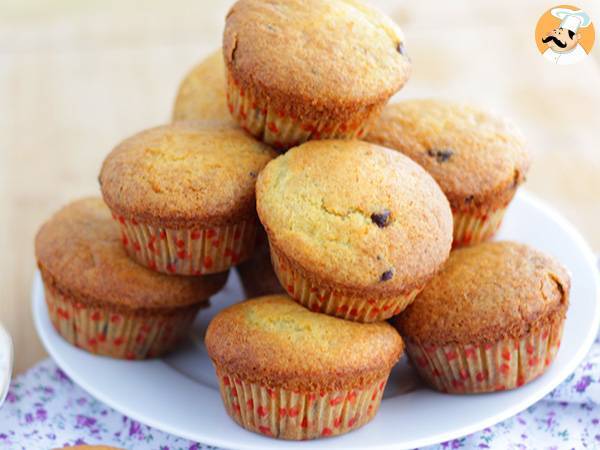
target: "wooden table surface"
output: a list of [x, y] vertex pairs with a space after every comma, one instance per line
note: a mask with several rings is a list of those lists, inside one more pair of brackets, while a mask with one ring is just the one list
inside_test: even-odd
[[[45, 355], [33, 327], [30, 309], [30, 288], [34, 271], [33, 238], [40, 224], [61, 205], [80, 196], [98, 193], [97, 176], [102, 159], [118, 141], [141, 129], [168, 121], [178, 81], [193, 64], [220, 45], [223, 18], [231, 2], [187, 0], [133, 2], [129, 0], [91, 1], [61, 0], [4, 0], [0, 5], [0, 250], [0, 318], [14, 338], [16, 350], [16, 371], [22, 371]], [[535, 159], [526, 187], [553, 205], [580, 229], [597, 253], [600, 249], [600, 50], [596, 48], [591, 57], [574, 66], [554, 66], [543, 60], [535, 47], [533, 33], [538, 18], [549, 5], [546, 1], [404, 1], [374, 1], [403, 27], [414, 68], [413, 77], [397, 97], [437, 96], [474, 102], [509, 115], [523, 128]], [[588, 11], [600, 27], [600, 2], [580, 1], [576, 4]]]

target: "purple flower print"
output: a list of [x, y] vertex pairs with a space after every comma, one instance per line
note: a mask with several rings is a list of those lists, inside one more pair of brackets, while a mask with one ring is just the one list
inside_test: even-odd
[[10, 403], [15, 403], [18, 399], [16, 395], [11, 391], [9, 390], [6, 397], [6, 401]]
[[576, 391], [580, 393], [584, 392], [591, 383], [592, 382], [592, 378], [591, 377], [586, 375], [586, 376], [581, 377], [574, 386]]
[[69, 377], [59, 368], [58, 367], [55, 371], [55, 375], [58, 381], [62, 381], [70, 383], [72, 383]]
[[141, 440], [145, 437], [142, 430], [142, 426], [139, 422], [132, 420], [131, 419], [129, 430], [129, 435], [130, 437], [134, 437], [134, 436]]
[[[14, 380], [6, 402], [0, 409], [0, 450], [7, 448], [56, 448], [65, 445], [71, 446], [94, 442], [104, 442], [115, 447], [133, 450], [213, 450], [217, 449], [160, 432], [124, 416], [95, 400], [69, 379], [51, 360], [47, 360]], [[516, 450], [539, 448], [554, 450], [565, 448], [600, 448], [600, 397], [594, 389], [600, 382], [600, 346], [596, 346], [587, 358], [594, 364], [583, 364], [551, 396], [520, 413], [514, 418], [469, 436], [422, 449], [427, 450], [457, 449], [461, 448], [486, 450], [498, 448], [509, 448]]]
[[45, 409], [43, 408], [38, 408], [36, 411], [35, 417], [37, 421], [45, 421], [47, 418], [47, 413]]
[[95, 425], [97, 421], [95, 418], [83, 415], [77, 415], [76, 418], [76, 427], [79, 428], [90, 428], [94, 426]]

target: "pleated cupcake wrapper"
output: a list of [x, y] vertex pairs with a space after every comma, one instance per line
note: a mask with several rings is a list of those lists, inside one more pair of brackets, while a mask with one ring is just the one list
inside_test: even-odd
[[[345, 139], [361, 138], [367, 131], [368, 122], [358, 121], [345, 123], [341, 123], [335, 118], [325, 116], [318, 121], [299, 120], [282, 111], [277, 111], [269, 106], [250, 90], [242, 88], [229, 73], [227, 83], [227, 94], [229, 110], [243, 128], [266, 143], [278, 149], [286, 149], [311, 139], [332, 139], [336, 138]], [[371, 117], [375, 117], [384, 105], [379, 108], [374, 108]]]
[[388, 376], [365, 388], [345, 391], [303, 393], [282, 389], [274, 389], [245, 381], [217, 370], [221, 394], [227, 412], [242, 428], [271, 437], [294, 440], [302, 440], [339, 435], [360, 427], [370, 421], [377, 413]]
[[485, 241], [493, 236], [500, 226], [507, 208], [505, 207], [482, 215], [482, 214], [466, 212], [453, 212], [454, 227], [453, 234], [453, 247], [457, 247], [477, 244]]
[[121, 228], [122, 234], [122, 242], [129, 256], [142, 265], [162, 273], [185, 275], [201, 275], [222, 272], [248, 258], [254, 249], [257, 226], [256, 220], [247, 220], [231, 225], [201, 229], [185, 230], [166, 229], [145, 224], [119, 216], [114, 216]]
[[177, 313], [169, 314], [139, 316], [112, 310], [106, 305], [101, 308], [91, 306], [69, 299], [53, 288], [46, 286], [45, 296], [51, 322], [59, 334], [70, 343], [91, 353], [123, 359], [142, 359], [159, 356], [173, 349], [188, 333], [201, 304], [181, 308]]
[[406, 295], [383, 299], [370, 298], [361, 296], [355, 297], [319, 284], [306, 278], [301, 272], [294, 269], [294, 265], [286, 258], [271, 246], [271, 258], [275, 272], [285, 290], [296, 301], [312, 311], [323, 313], [349, 320], [360, 322], [373, 322], [387, 319], [402, 312], [415, 298], [422, 289], [416, 289]]
[[471, 345], [421, 346], [406, 339], [406, 351], [420, 375], [434, 388], [443, 392], [459, 394], [488, 392], [514, 389], [540, 376], [552, 362], [559, 348], [563, 325], [562, 321], [529, 333], [520, 339], [505, 339], [492, 344], [475, 346]]

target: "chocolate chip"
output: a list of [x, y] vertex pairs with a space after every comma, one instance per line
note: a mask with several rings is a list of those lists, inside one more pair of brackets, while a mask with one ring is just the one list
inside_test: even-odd
[[438, 163], [442, 163], [447, 161], [452, 157], [453, 153], [454, 152], [450, 149], [436, 150], [431, 149], [427, 151], [428, 156], [433, 157], [435, 157]]
[[391, 212], [387, 209], [385, 209], [378, 213], [374, 213], [371, 215], [371, 219], [378, 227], [382, 228], [386, 227], [389, 223], [389, 220]]
[[250, 177], [255, 178], [257, 177], [257, 173], [254, 171], [250, 171], [249, 173]]
[[390, 280], [393, 276], [393, 271], [391, 270], [385, 270], [387, 271], [383, 272], [380, 279], [382, 282]]
[[406, 52], [404, 44], [401, 42], [399, 42], [397, 46], [397, 50], [400, 54], [404, 56]]

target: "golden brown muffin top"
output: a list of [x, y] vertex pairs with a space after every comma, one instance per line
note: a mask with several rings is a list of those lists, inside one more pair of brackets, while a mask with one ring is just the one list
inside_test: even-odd
[[395, 320], [401, 334], [407, 339], [423, 343], [447, 344], [452, 343], [477, 343], [493, 342], [505, 337], [520, 337], [557, 311], [563, 316], [568, 305], [570, 278], [565, 268], [552, 258], [526, 245], [513, 242], [506, 241], [485, 243], [453, 251], [443, 269], [425, 288], [412, 304]]
[[238, 0], [227, 14], [223, 43], [223, 50], [226, 64], [236, 81], [260, 91], [271, 100], [279, 98], [284, 102], [308, 106], [304, 116], [333, 108], [339, 115], [344, 108], [350, 110], [379, 103], [401, 88], [408, 78], [410, 63], [404, 52], [404, 38], [400, 29], [387, 16], [357, 0]]
[[35, 252], [38, 265], [47, 278], [51, 280], [57, 289], [75, 296], [84, 301], [141, 309], [166, 308], [189, 305], [203, 301], [220, 290], [227, 280], [227, 273], [197, 277], [174, 276], [161, 274], [142, 267], [128, 257], [120, 241], [120, 231], [109, 210], [99, 197], [91, 197], [75, 201], [64, 207], [42, 226], [35, 239]]
[[187, 228], [197, 226], [216, 226], [235, 223], [255, 215], [255, 183], [258, 173], [276, 153], [269, 147], [257, 141], [230, 122], [178, 122], [143, 131], [123, 141], [105, 159], [99, 178], [104, 199], [112, 210], [127, 218], [134, 218], [140, 222], [173, 229]]
[[319, 281], [341, 289], [365, 290], [371, 293], [404, 293], [421, 286], [435, 273], [448, 256], [452, 239], [452, 215], [447, 200], [433, 179], [419, 166], [401, 153], [361, 141], [326, 140], [308, 142], [296, 147], [269, 163], [260, 175], [257, 184], [257, 207], [260, 219], [267, 231], [271, 244], [306, 271], [318, 274]]
[[174, 106], [173, 121], [184, 120], [210, 120], [233, 121], [227, 106], [225, 89], [226, 81], [222, 50], [220, 49], [210, 55], [192, 69], [187, 75], [180, 85]]
[[217, 369], [262, 385], [307, 391], [322, 390], [339, 390], [351, 387], [362, 387], [385, 376], [398, 360], [403, 350], [402, 340], [394, 328], [385, 322], [369, 324], [360, 324], [309, 311], [284, 295], [273, 295], [246, 301], [225, 309], [215, 316], [209, 325], [205, 340], [207, 350]]
[[386, 105], [380, 118], [373, 123], [365, 140], [397, 150], [408, 156], [425, 168], [439, 184], [451, 203], [453, 210], [462, 210], [485, 205], [502, 205], [511, 199], [515, 188], [523, 182], [529, 166], [529, 156], [521, 135], [512, 123], [483, 110], [467, 105], [432, 99], [420, 99]]

